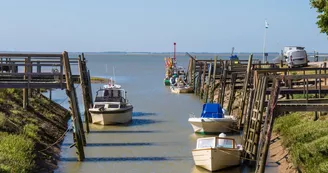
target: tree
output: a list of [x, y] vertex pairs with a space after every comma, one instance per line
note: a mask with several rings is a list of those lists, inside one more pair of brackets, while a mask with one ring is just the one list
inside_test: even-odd
[[310, 1], [312, 8], [316, 8], [318, 13], [319, 13], [317, 18], [318, 18], [317, 24], [321, 31], [321, 33], [326, 33], [328, 36], [328, 0], [310, 0]]

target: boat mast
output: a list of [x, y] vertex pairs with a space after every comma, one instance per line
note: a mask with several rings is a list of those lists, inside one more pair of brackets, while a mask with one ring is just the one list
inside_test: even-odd
[[[114, 81], [116, 81], [115, 74], [115, 67], [113, 65], [113, 71]], [[114, 82], [112, 80], [112, 86], [114, 86]]]
[[176, 67], [176, 42], [174, 42], [174, 67]]

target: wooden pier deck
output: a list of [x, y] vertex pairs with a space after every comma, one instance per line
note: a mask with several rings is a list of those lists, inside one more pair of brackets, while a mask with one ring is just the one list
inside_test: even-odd
[[[85, 159], [84, 150], [83, 146], [87, 145], [85, 136], [77, 98], [75, 84], [81, 83], [83, 92], [84, 106], [87, 110], [92, 104], [92, 100], [90, 80], [90, 73], [87, 68], [84, 53], [77, 58], [69, 58], [68, 53], [64, 51], [62, 54], [34, 54], [0, 53], [0, 88], [19, 88], [23, 89], [23, 106], [25, 110], [29, 105], [29, 97], [32, 93], [31, 89], [66, 89], [66, 93], [68, 97], [70, 106], [70, 110], [73, 122], [73, 137], [74, 145], [77, 149], [78, 159], [81, 161]], [[73, 64], [78, 64], [80, 75], [72, 75], [71, 65]], [[87, 111], [85, 117], [87, 132], [89, 132], [89, 124], [91, 118]]]
[[[268, 152], [274, 118], [286, 112], [297, 112], [301, 111], [314, 112], [318, 120], [319, 112], [328, 110], [328, 99], [322, 97], [328, 94], [327, 73], [327, 63], [323, 62], [316, 67], [285, 68], [283, 61], [278, 64], [271, 63], [261, 64], [261, 61], [254, 60], [251, 54], [249, 60], [243, 61], [218, 60], [218, 57], [214, 57], [214, 60], [200, 60], [188, 54], [190, 58], [188, 70], [188, 82], [194, 87], [196, 96], [197, 94], [203, 102], [212, 102], [219, 103], [223, 106], [227, 104], [226, 108], [230, 115], [232, 111], [232, 106], [236, 99], [238, 90], [240, 99], [237, 116], [239, 119], [239, 128], [243, 130], [243, 141], [244, 151], [242, 157], [248, 161], [252, 165], [256, 165], [256, 173], [264, 173]], [[304, 99], [292, 99], [297, 96], [303, 96]], [[215, 100], [214, 95], [219, 95]], [[229, 98], [223, 98], [229, 95]], [[228, 103], [224, 102], [228, 99]]]

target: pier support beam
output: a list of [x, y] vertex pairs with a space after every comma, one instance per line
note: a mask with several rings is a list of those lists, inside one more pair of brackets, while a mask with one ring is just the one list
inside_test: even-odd
[[77, 101], [77, 97], [74, 85], [72, 82], [72, 74], [69, 61], [68, 53], [64, 52], [62, 56], [63, 56], [63, 63], [65, 68], [66, 84], [66, 93], [69, 99], [71, 114], [72, 114], [73, 126], [73, 133], [75, 145], [78, 151], [78, 160], [82, 162], [85, 158], [84, 150], [83, 146], [87, 144], [86, 143], [83, 126], [79, 110]]

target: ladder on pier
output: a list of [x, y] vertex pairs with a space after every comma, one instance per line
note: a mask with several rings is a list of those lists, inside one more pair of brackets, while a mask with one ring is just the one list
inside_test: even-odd
[[277, 79], [274, 80], [272, 91], [271, 89], [270, 99], [268, 103], [267, 111], [263, 126], [260, 140], [258, 148], [257, 162], [256, 167], [256, 173], [264, 173], [265, 171], [265, 167], [269, 148], [271, 139], [271, 134], [275, 117], [277, 115], [277, 111], [275, 111], [275, 107], [276, 107], [280, 89], [280, 81]]
[[[249, 101], [250, 102], [247, 113], [246, 119], [244, 125], [244, 132], [243, 136], [244, 150], [243, 157], [250, 160], [254, 160], [254, 162], [257, 158], [257, 149], [260, 137], [260, 135], [263, 113], [264, 109], [264, 105], [268, 80], [268, 76], [262, 76], [259, 80], [259, 84], [256, 89], [251, 91], [250, 94], [251, 95]], [[255, 97], [254, 99], [252, 98]]]

